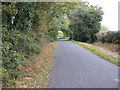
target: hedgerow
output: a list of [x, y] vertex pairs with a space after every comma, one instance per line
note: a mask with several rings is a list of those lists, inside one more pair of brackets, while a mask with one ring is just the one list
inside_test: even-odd
[[18, 78], [20, 74], [26, 66], [26, 60], [28, 60], [32, 54], [38, 54], [41, 50], [41, 48], [37, 41], [36, 42], [35, 37], [33, 38], [32, 36], [33, 32], [28, 32], [32, 34], [30, 35], [31, 34], [26, 34], [20, 31], [14, 30], [10, 30], [10, 31], [4, 28], [3, 29], [3, 50], [2, 48], [3, 56], [2, 55], [3, 63], [2, 61], [3, 69], [3, 82], [4, 86], [7, 86], [8, 87], [15, 84], [14, 80]]
[[118, 31], [108, 31], [106, 32], [101, 32], [96, 34], [97, 38], [97, 41], [99, 41], [103, 43], [105, 42], [109, 43], [113, 43], [117, 44], [120, 43], [120, 39], [119, 41], [120, 36], [120, 32]]

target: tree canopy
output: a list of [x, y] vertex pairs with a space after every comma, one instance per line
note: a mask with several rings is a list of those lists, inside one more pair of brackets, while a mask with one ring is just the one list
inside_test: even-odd
[[3, 73], [4, 85], [8, 87], [11, 83], [7, 83], [8, 81], [13, 80], [19, 77], [20, 74], [22, 69], [20, 68], [25, 68], [26, 66], [26, 62], [25, 60], [30, 58], [31, 55], [38, 54], [41, 50], [42, 46], [44, 45], [43, 42], [47, 43], [52, 41], [57, 40], [58, 31], [62, 31], [64, 33], [64, 37], [66, 37], [70, 36], [71, 39], [81, 41], [87, 42], [91, 42], [95, 41], [96, 37], [95, 35], [98, 31], [99, 33], [103, 12], [101, 8], [101, 7], [94, 6], [90, 6], [87, 4], [83, 2], [2, 2], [2, 29], [3, 35], [2, 40], [3, 46], [2, 50], [3, 54], [3, 64], [2, 62], [3, 68]]
[[100, 29], [101, 23], [100, 23], [102, 19], [103, 12], [101, 8], [101, 7], [94, 6], [90, 6], [82, 9], [76, 9], [74, 16], [72, 19], [70, 27], [72, 28], [70, 28], [71, 32], [71, 38], [75, 40], [86, 42], [88, 41], [91, 42], [95, 41], [96, 37], [96, 35], [94, 35], [100, 31]]

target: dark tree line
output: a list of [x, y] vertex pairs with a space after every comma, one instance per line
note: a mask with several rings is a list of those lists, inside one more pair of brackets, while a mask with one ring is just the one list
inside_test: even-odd
[[98, 33], [100, 31], [101, 23], [100, 23], [102, 20], [103, 11], [102, 11], [101, 7], [93, 6], [88, 6], [88, 7], [81, 9], [77, 9], [72, 13], [74, 13], [71, 21], [70, 28], [71, 31], [70, 38], [71, 39], [84, 42], [94, 42], [96, 39], [96, 33]]

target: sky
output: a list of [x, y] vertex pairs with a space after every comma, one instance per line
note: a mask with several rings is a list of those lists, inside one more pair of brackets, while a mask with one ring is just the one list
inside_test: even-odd
[[103, 25], [107, 26], [111, 31], [115, 31], [118, 30], [118, 3], [120, 0], [81, 0], [84, 1], [88, 1], [90, 5], [95, 5], [93, 6], [97, 5], [101, 6], [103, 8], [103, 12], [104, 12], [102, 23], [101, 21], [102, 25]]

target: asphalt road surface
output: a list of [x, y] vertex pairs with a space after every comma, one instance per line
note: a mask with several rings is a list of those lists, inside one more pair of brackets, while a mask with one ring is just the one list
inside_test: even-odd
[[103, 59], [102, 59], [94, 54], [85, 49], [78, 45], [68, 41], [64, 41], [60, 40], [58, 43], [57, 49], [56, 52], [55, 59], [51, 76], [50, 85], [49, 87], [52, 88], [118, 88], [118, 66], [115, 65]]

